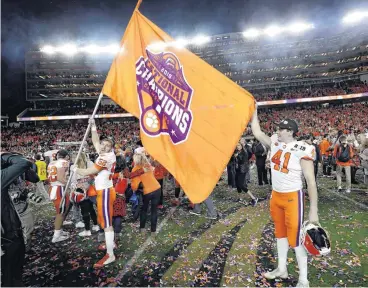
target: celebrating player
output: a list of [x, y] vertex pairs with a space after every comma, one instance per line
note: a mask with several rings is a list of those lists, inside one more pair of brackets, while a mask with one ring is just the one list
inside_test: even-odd
[[106, 247], [107, 253], [103, 258], [94, 265], [95, 268], [100, 268], [115, 261], [114, 248], [114, 232], [112, 224], [113, 210], [113, 205], [116, 195], [113, 185], [112, 177], [114, 173], [116, 162], [116, 156], [113, 150], [113, 142], [109, 139], [103, 139], [100, 143], [94, 119], [90, 119], [92, 139], [93, 144], [99, 156], [95, 161], [95, 165], [89, 168], [85, 169], [74, 168], [74, 172], [82, 176], [97, 175], [95, 178], [95, 187], [97, 191], [97, 205], [98, 223], [105, 232], [105, 237], [106, 245], [100, 245], [99, 250], [101, 250]]
[[65, 192], [64, 188], [67, 182], [67, 178], [69, 173], [69, 161], [66, 160], [68, 153], [65, 149], [58, 151], [56, 156], [57, 160], [55, 161], [51, 161], [48, 166], [48, 179], [50, 183], [49, 194], [50, 200], [54, 202], [55, 207], [56, 211], [55, 225], [55, 229], [52, 241], [54, 243], [58, 242], [63, 241], [69, 238], [69, 234], [61, 230], [63, 222], [63, 215], [66, 211], [66, 208], [68, 204], [69, 198], [68, 196], [64, 197], [64, 200], [62, 199]]
[[283, 120], [278, 126], [278, 132], [271, 137], [268, 136], [261, 130], [256, 110], [252, 119], [251, 126], [254, 136], [263, 144], [271, 149], [271, 157], [272, 185], [273, 189], [271, 197], [270, 208], [271, 213], [275, 226], [275, 235], [277, 240], [278, 268], [263, 275], [268, 279], [282, 278], [284, 279], [288, 277], [286, 262], [289, 245], [294, 248], [299, 268], [299, 279], [296, 287], [309, 287], [309, 282], [307, 276], [307, 254], [305, 249], [300, 243], [300, 234], [303, 223], [304, 201], [302, 174], [305, 178], [308, 186], [308, 191], [310, 203], [309, 222], [318, 222], [318, 210], [317, 205], [318, 199], [313, 162], [315, 152], [314, 147], [309, 145], [304, 142], [295, 140], [295, 135], [298, 131], [298, 125], [294, 120], [288, 119]]

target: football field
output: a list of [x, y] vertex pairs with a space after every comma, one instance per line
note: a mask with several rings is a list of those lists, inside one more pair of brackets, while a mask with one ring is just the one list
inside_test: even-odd
[[[164, 208], [159, 214], [159, 225], [161, 230], [153, 243], [138, 232], [137, 226], [128, 216], [123, 224], [122, 236], [118, 238], [118, 247], [115, 251], [117, 258], [116, 262], [100, 270], [93, 269], [93, 264], [103, 256], [104, 252], [97, 251], [98, 243], [96, 233], [87, 239], [78, 236], [79, 230], [70, 225], [63, 228], [72, 234], [69, 240], [55, 244], [51, 244], [54, 210], [51, 204], [34, 208], [37, 219], [36, 228], [33, 234], [32, 250], [26, 256], [24, 280], [26, 286], [189, 286], [255, 286], [288, 287], [296, 284], [298, 275], [296, 261], [293, 251], [289, 249], [288, 260], [289, 279], [285, 281], [269, 281], [262, 277], [263, 272], [273, 269], [277, 263], [272, 223], [270, 218], [268, 197], [271, 191], [269, 186], [258, 187], [254, 178], [250, 190], [263, 200], [255, 207], [245, 205], [239, 202], [239, 198], [249, 200], [245, 194], [238, 194], [235, 189], [229, 189], [225, 179], [220, 181], [213, 194], [214, 200], [220, 216], [218, 220], [211, 220], [204, 217], [189, 214], [187, 201], [177, 208], [171, 208], [170, 201], [174, 194], [171, 185], [167, 185]], [[321, 225], [329, 232], [332, 243], [332, 253], [325, 257], [309, 257], [309, 278], [311, 287], [367, 286], [368, 278], [368, 200], [367, 187], [363, 185], [354, 185], [352, 194], [336, 193], [334, 189], [336, 182], [331, 179], [319, 178], [319, 213]], [[206, 214], [206, 208], [202, 207], [202, 215]]]

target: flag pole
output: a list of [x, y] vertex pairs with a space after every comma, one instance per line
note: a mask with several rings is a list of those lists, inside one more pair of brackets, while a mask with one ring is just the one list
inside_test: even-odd
[[[86, 141], [86, 140], [91, 128], [91, 123], [88, 123], [88, 125], [83, 139], [80, 145], [78, 153], [76, 158], [74, 164], [77, 163], [80, 156], [82, 152], [84, 144]], [[64, 195], [63, 193], [62, 199], [60, 203], [59, 208], [60, 209], [62, 204], [65, 199], [67, 192], [71, 182], [71, 180], [73, 177], [74, 171], [71, 171], [70, 175], [64, 190]], [[92, 115], [90, 119], [94, 119], [98, 109], [101, 101], [103, 97], [103, 93], [101, 92], [98, 99]], [[66, 207], [66, 212], [68, 209], [68, 207]]]
[[142, 0], [138, 0], [138, 1], [134, 10], [138, 10], [142, 2]]

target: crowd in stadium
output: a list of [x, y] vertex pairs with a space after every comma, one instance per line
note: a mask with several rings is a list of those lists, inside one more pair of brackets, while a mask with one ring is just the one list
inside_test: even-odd
[[[287, 87], [279, 89], [269, 89], [271, 88], [260, 90], [249, 90], [258, 101], [268, 101], [284, 99], [293, 99], [328, 96], [352, 94], [355, 93], [364, 93], [368, 92], [368, 86], [366, 82], [356, 81], [349, 81], [347, 82], [342, 82], [329, 84], [317, 85], [299, 88]], [[39, 116], [75, 115], [81, 115], [92, 114], [95, 102], [91, 101], [87, 102], [82, 100], [70, 101], [62, 100], [64, 101], [43, 101], [37, 103], [37, 109], [48, 109], [51, 111], [39, 111], [35, 109], [30, 109], [24, 117]], [[127, 111], [116, 105], [101, 105], [97, 113], [102, 114], [125, 113]], [[84, 93], [90, 97], [93, 96], [98, 96], [98, 91], [93, 93]], [[81, 93], [69, 93], [70, 97], [79, 97]]]

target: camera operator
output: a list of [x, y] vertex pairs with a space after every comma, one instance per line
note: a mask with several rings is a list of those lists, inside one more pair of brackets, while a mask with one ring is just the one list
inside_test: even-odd
[[24, 174], [26, 180], [34, 183], [39, 181], [39, 179], [35, 172], [31, 169], [32, 163], [19, 154], [7, 153], [2, 152], [1, 155], [1, 241], [1, 247], [2, 251], [1, 262], [1, 267], [2, 275], [1, 282], [2, 286], [12, 287], [15, 286], [22, 286], [22, 276], [25, 253], [25, 243], [24, 239], [21, 219], [9, 194], [9, 188], [14, 181]]

